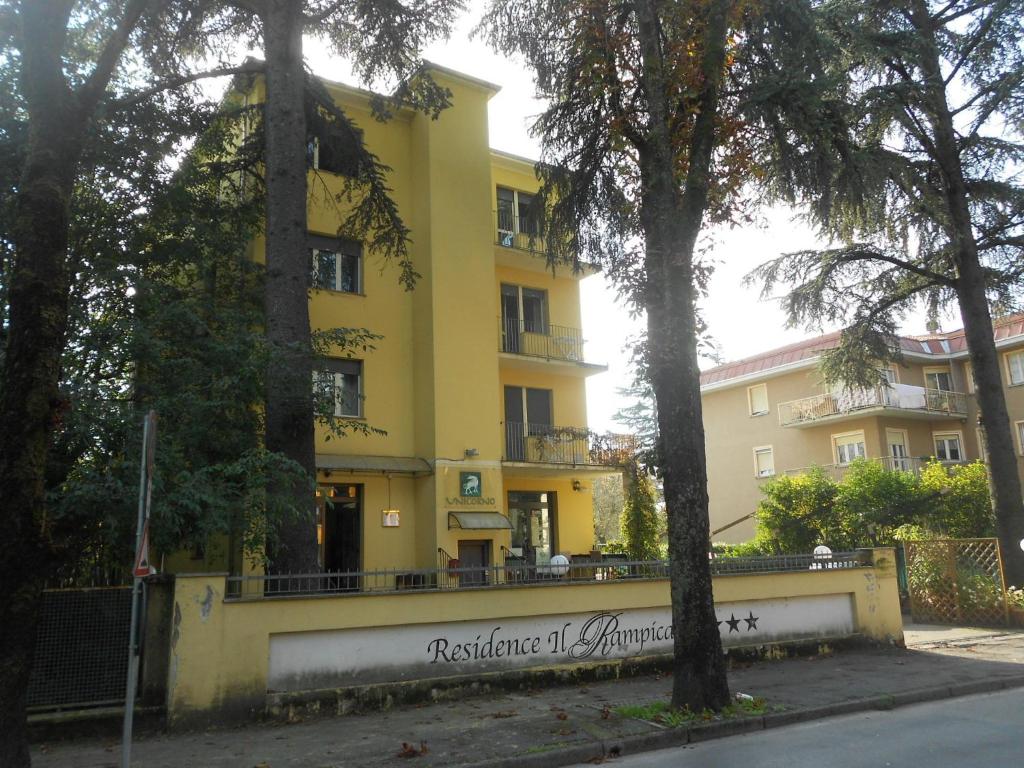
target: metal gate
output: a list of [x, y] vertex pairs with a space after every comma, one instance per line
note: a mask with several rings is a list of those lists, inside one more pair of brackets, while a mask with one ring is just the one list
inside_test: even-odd
[[131, 611], [131, 586], [49, 590], [43, 591], [35, 654], [28, 691], [28, 707], [36, 709], [71, 708], [124, 703]]
[[964, 625], [1008, 625], [1008, 613], [1002, 564], [997, 540], [986, 538], [905, 542], [908, 583], [912, 617], [915, 622], [925, 622]]

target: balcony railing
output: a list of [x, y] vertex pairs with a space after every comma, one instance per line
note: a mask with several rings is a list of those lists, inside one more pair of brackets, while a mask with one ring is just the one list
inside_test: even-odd
[[500, 209], [494, 212], [495, 243], [500, 246], [524, 251], [535, 254], [545, 254], [546, 250], [544, 239], [539, 235], [539, 228], [536, 221], [529, 217], [521, 217], [512, 209]]
[[[936, 459], [929, 457], [905, 457], [887, 456], [885, 457], [870, 457], [863, 460], [880, 463], [888, 471], [901, 471], [919, 474], [922, 468]], [[793, 476], [805, 474], [816, 468], [820, 469], [829, 477], [834, 480], [840, 480], [850, 468], [852, 464], [825, 464], [785, 470], [784, 475]], [[939, 461], [945, 466], [967, 464], [966, 459], [956, 461]]]
[[624, 466], [632, 460], [638, 450], [635, 436], [606, 433], [598, 434], [583, 427], [554, 426], [545, 424], [506, 422], [504, 459], [508, 461], [547, 464], [608, 466], [613, 467]]
[[506, 317], [499, 319], [500, 333], [500, 352], [554, 360], [577, 362], [584, 362], [584, 340], [580, 329], [550, 324], [527, 323], [517, 318]]
[[[530, 564], [525, 562], [496, 565], [461, 566], [442, 550], [438, 550], [440, 567], [425, 569], [393, 569], [337, 573], [237, 576], [226, 578], [226, 599], [244, 599], [306, 597], [313, 595], [328, 595], [336, 597], [368, 593], [387, 594], [406, 594], [411, 591], [437, 591], [534, 585], [555, 587], [573, 584], [616, 584], [625, 579], [636, 580], [667, 579], [671, 570], [668, 560], [634, 561], [625, 556], [604, 556], [598, 559], [573, 555], [567, 563]], [[709, 554], [711, 571], [714, 576], [859, 568], [870, 566], [869, 552], [837, 552], [826, 556], [810, 554], [750, 557], [723, 557]]]
[[792, 426], [845, 415], [867, 409], [882, 407], [922, 413], [963, 417], [967, 413], [967, 394], [907, 385], [895, 384], [840, 393], [826, 393], [778, 404], [780, 426]]

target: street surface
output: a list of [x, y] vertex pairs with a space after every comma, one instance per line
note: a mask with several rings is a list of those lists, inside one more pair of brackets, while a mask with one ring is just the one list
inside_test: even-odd
[[622, 758], [610, 763], [619, 768], [735, 768], [742, 765], [763, 768], [798, 768], [807, 767], [852, 768], [895, 766], [938, 768], [1013, 768], [1024, 764], [1024, 688], [1001, 692], [940, 701], [897, 709], [849, 715]]

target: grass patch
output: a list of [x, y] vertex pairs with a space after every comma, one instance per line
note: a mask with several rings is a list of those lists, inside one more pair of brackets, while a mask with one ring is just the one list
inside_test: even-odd
[[687, 707], [681, 709], [673, 708], [669, 702], [659, 701], [644, 705], [631, 705], [619, 707], [614, 710], [620, 716], [646, 721], [670, 728], [710, 721], [763, 715], [769, 710], [764, 698], [753, 698], [734, 701], [719, 712], [706, 709], [696, 713]]

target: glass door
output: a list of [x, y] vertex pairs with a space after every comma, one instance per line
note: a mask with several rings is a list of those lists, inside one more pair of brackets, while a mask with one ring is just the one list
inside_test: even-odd
[[555, 492], [522, 492], [510, 491], [508, 495], [508, 505], [509, 519], [512, 525], [511, 540], [511, 550], [513, 554], [524, 559], [526, 563], [533, 565], [547, 565], [555, 551]]
[[502, 352], [518, 353], [520, 349], [520, 313], [519, 290], [518, 286], [502, 284], [501, 289]]
[[907, 432], [903, 430], [886, 429], [886, 435], [889, 455], [893, 470], [908, 471], [911, 469], [907, 445]]

